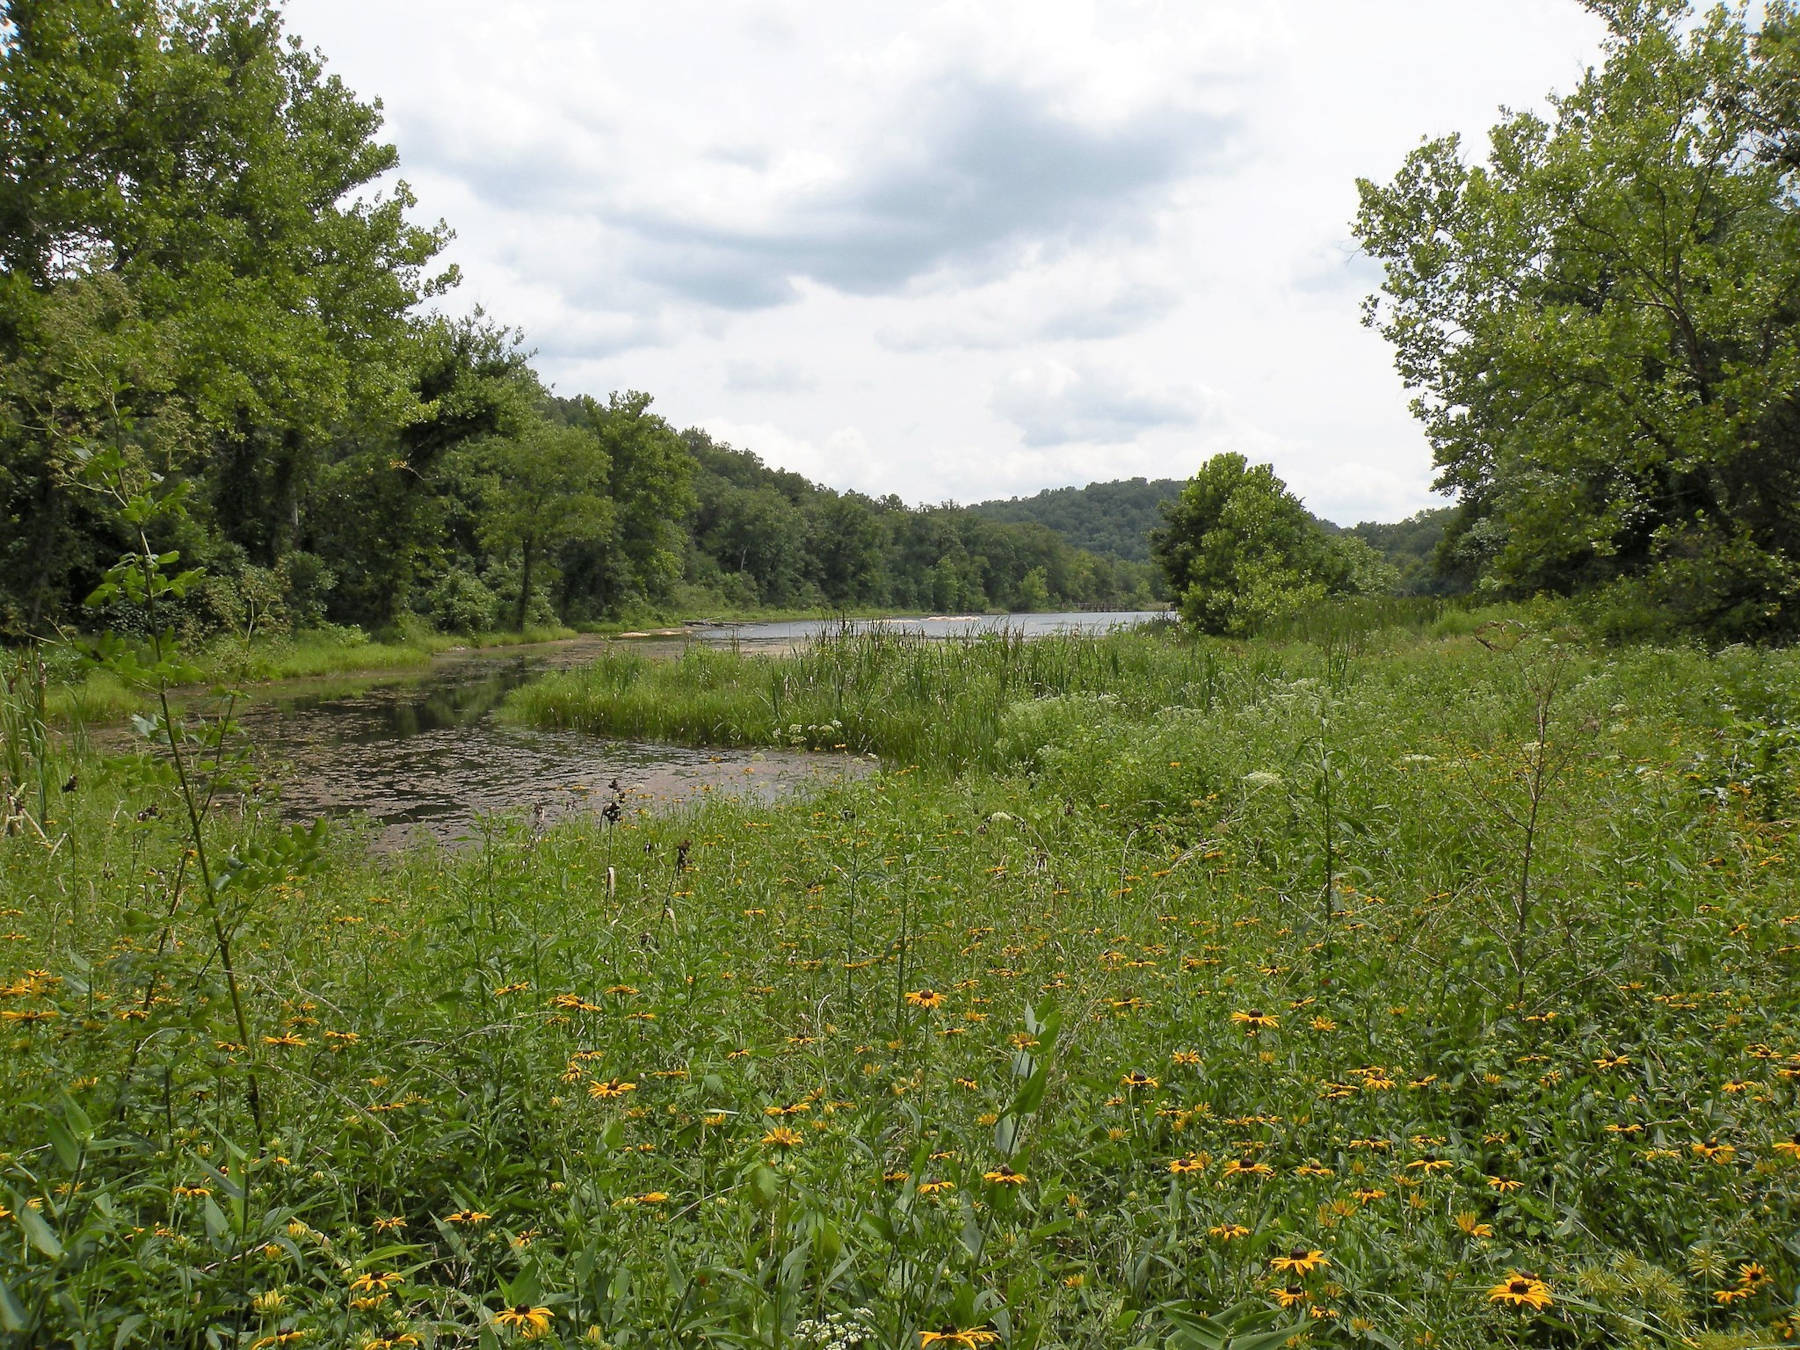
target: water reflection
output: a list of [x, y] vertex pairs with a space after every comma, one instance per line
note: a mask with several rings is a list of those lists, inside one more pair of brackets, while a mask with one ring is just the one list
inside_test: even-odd
[[[622, 641], [651, 654], [677, 655], [688, 641], [730, 643], [746, 649], [779, 650], [843, 626], [837, 619], [794, 622], [698, 626], [623, 639], [589, 637], [523, 648], [445, 653], [423, 674], [343, 680], [294, 681], [259, 691], [238, 717], [259, 767], [279, 785], [283, 815], [296, 819], [363, 813], [376, 825], [375, 847], [394, 848], [421, 830], [445, 842], [469, 838], [486, 814], [519, 809], [544, 822], [604, 809], [616, 780], [625, 811], [660, 809], [724, 792], [770, 799], [807, 785], [872, 772], [872, 761], [783, 751], [709, 750], [505, 724], [492, 714], [510, 690], [547, 671], [581, 665]], [[940, 636], [1004, 631], [1028, 637], [1068, 631], [1102, 631], [1160, 617], [1158, 613], [1133, 613], [923, 617], [855, 621], [854, 629]]]

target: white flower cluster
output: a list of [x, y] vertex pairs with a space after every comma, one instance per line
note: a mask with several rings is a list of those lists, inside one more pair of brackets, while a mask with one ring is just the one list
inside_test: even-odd
[[824, 724], [804, 724], [794, 723], [787, 726], [785, 735], [789, 744], [797, 748], [834, 746], [843, 740], [841, 720], [835, 718]]
[[869, 1310], [860, 1308], [849, 1312], [833, 1312], [819, 1318], [802, 1320], [793, 1327], [794, 1344], [802, 1350], [849, 1350], [874, 1341], [875, 1333]]

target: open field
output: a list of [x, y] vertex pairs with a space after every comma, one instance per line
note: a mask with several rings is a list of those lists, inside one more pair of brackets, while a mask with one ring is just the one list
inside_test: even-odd
[[1514, 623], [1436, 635], [1341, 629], [1319, 643], [1196, 644], [1171, 634], [922, 644], [867, 637], [774, 659], [700, 651], [660, 669], [622, 658], [519, 694], [518, 716], [678, 738], [842, 744], [883, 754], [888, 773], [811, 799], [554, 829], [496, 820], [480, 848], [370, 861], [350, 830], [316, 849], [252, 819], [215, 822], [204, 842], [222, 884], [208, 901], [168, 770], [150, 761], [38, 765], [47, 813], [0, 838], [0, 1060], [10, 1091], [0, 1109], [0, 1322], [18, 1345], [278, 1345], [1165, 1346], [1236, 1346], [1773, 1345], [1791, 1333], [1800, 1263], [1800, 898], [1800, 657], [1781, 651], [1593, 650]]

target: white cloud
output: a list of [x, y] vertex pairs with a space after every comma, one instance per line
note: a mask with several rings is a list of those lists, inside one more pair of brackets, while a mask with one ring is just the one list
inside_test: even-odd
[[1358, 324], [1358, 300], [1376, 276], [1348, 243], [1357, 176], [1388, 177], [1421, 135], [1462, 130], [1476, 150], [1499, 105], [1539, 106], [1546, 90], [1569, 87], [1598, 52], [1599, 23], [1572, 0], [1274, 0], [1255, 7], [1228, 0], [982, 0], [869, 0], [668, 0], [656, 7], [522, 0], [506, 7], [441, 0], [422, 24], [417, 6], [378, 0], [287, 0], [287, 20], [361, 96], [382, 98], [423, 218], [449, 220], [466, 283], [451, 303], [521, 327], [560, 393], [646, 388], [676, 424], [697, 423], [827, 484], [921, 501], [968, 500], [1133, 473], [1186, 477], [1209, 452], [1230, 448], [1267, 459], [1323, 515], [1349, 520], [1432, 505], [1430, 456], [1383, 345]]

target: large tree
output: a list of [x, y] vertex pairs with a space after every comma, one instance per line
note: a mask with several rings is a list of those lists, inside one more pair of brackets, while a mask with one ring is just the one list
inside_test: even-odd
[[404, 424], [420, 414], [411, 310], [453, 278], [426, 271], [448, 232], [407, 222], [411, 198], [402, 183], [383, 195], [374, 184], [396, 165], [394, 148], [375, 139], [381, 115], [324, 72], [320, 58], [284, 36], [278, 12], [265, 0], [10, 0], [0, 5], [0, 519], [28, 523], [17, 546], [0, 546], [0, 615], [28, 627], [81, 589], [92, 554], [105, 552], [70, 469], [82, 448], [106, 440], [203, 480], [214, 532], [265, 563], [294, 546], [306, 494], [330, 439]]
[[1614, 587], [1619, 597], [1727, 637], [1794, 633], [1800, 622], [1800, 184], [1800, 19], [1789, 0], [1770, 0], [1757, 30], [1741, 6], [1696, 18], [1677, 0], [1587, 0], [1609, 27], [1604, 61], [1569, 95], [1552, 99], [1553, 121], [1518, 113], [1492, 129], [1486, 164], [1467, 164], [1455, 136], [1424, 142], [1386, 186], [1363, 181], [1356, 230], [1366, 250], [1386, 265], [1382, 296], [1370, 298], [1367, 319], [1388, 338], [1435, 450], [1441, 488], [1458, 494], [1462, 510], [1451, 540], [1503, 592]]

